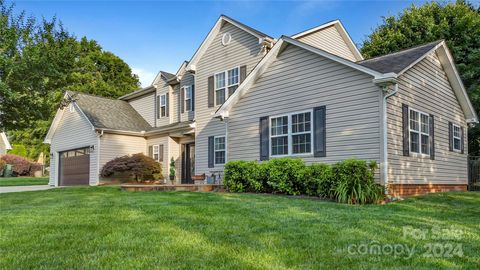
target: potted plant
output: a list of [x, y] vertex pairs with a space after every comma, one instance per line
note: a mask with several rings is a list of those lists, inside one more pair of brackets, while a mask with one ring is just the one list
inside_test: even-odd
[[175, 161], [173, 157], [172, 156], [170, 163], [169, 174], [169, 178], [173, 186], [174, 183], [175, 177]]

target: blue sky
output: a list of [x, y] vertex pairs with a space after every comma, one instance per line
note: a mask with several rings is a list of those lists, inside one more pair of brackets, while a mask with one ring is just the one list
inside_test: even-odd
[[189, 60], [221, 13], [227, 15], [272, 36], [291, 35], [334, 19], [340, 19], [355, 42], [360, 45], [366, 37], [382, 21], [381, 16], [396, 15], [403, 9], [414, 3], [418, 5], [424, 1], [179, 1], [175, 2], [163, 1], [35, 1], [16, 1], [17, 10], [26, 10], [28, 14], [39, 18], [56, 16], [63, 22], [67, 29], [78, 37], [85, 36], [98, 41], [104, 49], [114, 53], [126, 61], [140, 78], [143, 86], [149, 85], [158, 71], [163, 70], [174, 73], [183, 60]]

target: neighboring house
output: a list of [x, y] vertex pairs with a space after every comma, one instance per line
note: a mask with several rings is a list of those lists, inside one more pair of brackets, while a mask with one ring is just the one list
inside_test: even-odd
[[12, 148], [7, 137], [5, 132], [0, 132], [0, 155], [3, 155], [7, 153], [7, 150], [11, 150]]
[[391, 194], [408, 194], [444, 190], [465, 190], [467, 185], [467, 125], [477, 123], [478, 119], [469, 100], [445, 42], [440, 41], [365, 61], [339, 21], [334, 21], [289, 37], [285, 36], [275, 39], [225, 16], [221, 16], [190, 60], [183, 63], [175, 74], [160, 72], [151, 85], [115, 100], [77, 93], [67, 92], [64, 97], [75, 96], [70, 106], [59, 110], [45, 141], [51, 144], [52, 166], [50, 185], [81, 183], [95, 185], [100, 184], [99, 173], [106, 161], [121, 155], [143, 152], [161, 162], [166, 177], [171, 157], [176, 161], [177, 183], [191, 183], [192, 175], [223, 176], [224, 164], [231, 160], [263, 160], [287, 156], [303, 158], [307, 163], [318, 162], [332, 163], [351, 158], [377, 161], [381, 167], [377, 176], [378, 182], [387, 186]]

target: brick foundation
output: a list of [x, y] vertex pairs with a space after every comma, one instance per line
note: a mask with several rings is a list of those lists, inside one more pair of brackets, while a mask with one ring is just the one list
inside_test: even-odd
[[420, 195], [428, 193], [438, 192], [457, 191], [467, 191], [467, 184], [391, 184], [389, 187], [389, 191], [390, 195], [397, 196], [411, 196]]

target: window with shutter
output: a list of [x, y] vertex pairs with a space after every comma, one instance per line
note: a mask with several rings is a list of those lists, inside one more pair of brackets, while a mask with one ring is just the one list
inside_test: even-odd
[[409, 108], [409, 137], [410, 147], [409, 151], [413, 153], [424, 155], [430, 155], [430, 117], [428, 114]]
[[312, 149], [313, 144], [312, 143], [313, 132], [312, 125], [312, 111], [306, 111], [304, 112], [299, 112], [283, 115], [270, 117], [270, 156], [274, 157], [277, 156], [291, 156], [307, 154], [311, 154], [313, 150]]

